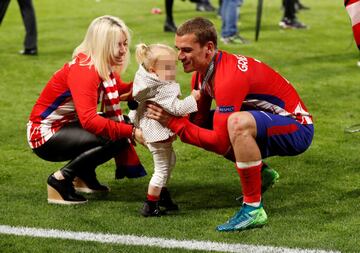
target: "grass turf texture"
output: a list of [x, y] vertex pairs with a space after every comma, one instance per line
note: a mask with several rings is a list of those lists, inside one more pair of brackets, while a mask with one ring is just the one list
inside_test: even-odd
[[[99, 180], [109, 185], [112, 190], [107, 196], [88, 195], [89, 204], [77, 206], [64, 206], [48, 205], [46, 201], [46, 179], [51, 172], [61, 167], [63, 163], [52, 163], [41, 160], [32, 153], [27, 144], [25, 127], [31, 108], [50, 76], [66, 62], [70, 60], [73, 49], [80, 43], [90, 22], [97, 16], [108, 14], [120, 16], [133, 31], [132, 53], [136, 44], [140, 42], [151, 43], [160, 42], [173, 45], [173, 34], [163, 32], [164, 15], [153, 15], [149, 13], [152, 7], [163, 7], [163, 1], [149, 1], [113, 0], [101, 1], [81, 0], [73, 1], [35, 0], [39, 37], [39, 57], [27, 57], [16, 54], [22, 47], [24, 31], [17, 2], [12, 0], [0, 30], [0, 107], [0, 214], [0, 224], [8, 225], [106, 233], [129, 234], [189, 240], [209, 240], [219, 242], [306, 248], [317, 248], [347, 252], [360, 251], [359, 225], [360, 189], [360, 134], [345, 134], [343, 130], [348, 126], [360, 122], [359, 112], [360, 98], [359, 91], [360, 69], [355, 65], [359, 57], [351, 32], [351, 24], [341, 1], [302, 1], [312, 9], [298, 14], [300, 20], [310, 26], [310, 30], [280, 30], [277, 25], [282, 16], [280, 1], [264, 1], [263, 23], [259, 41], [253, 42], [255, 22], [256, 1], [246, 1], [241, 10], [240, 32], [242, 36], [253, 41], [249, 44], [225, 46], [219, 41], [219, 47], [228, 51], [254, 57], [265, 62], [277, 70], [294, 84], [315, 119], [315, 137], [311, 148], [305, 153], [296, 157], [274, 157], [266, 161], [280, 173], [280, 182], [264, 196], [264, 205], [269, 217], [269, 223], [265, 228], [233, 233], [219, 233], [215, 231], [216, 225], [221, 224], [240, 208], [235, 199], [240, 193], [239, 180], [233, 164], [216, 155], [176, 141], [177, 164], [173, 174], [170, 189], [181, 210], [178, 214], [146, 219], [140, 216], [138, 211], [144, 199], [152, 170], [152, 160], [148, 151], [141, 147], [136, 148], [149, 175], [143, 179], [114, 181], [114, 161], [108, 162], [97, 169]], [[164, 249], [104, 244], [63, 240], [28, 238], [0, 235], [0, 248], [2, 252], [146, 252], [168, 252]], [[195, 5], [189, 2], [175, 1], [174, 17], [177, 24], [194, 16], [202, 16], [212, 19], [220, 33], [221, 22], [214, 13], [200, 13], [195, 11]], [[183, 94], [189, 94], [190, 75], [182, 72], [181, 64], [178, 64], [178, 81], [182, 84]], [[123, 80], [131, 80], [138, 66], [132, 55], [132, 63], [123, 76]], [[184, 250], [172, 250], [172, 252], [187, 252]]]

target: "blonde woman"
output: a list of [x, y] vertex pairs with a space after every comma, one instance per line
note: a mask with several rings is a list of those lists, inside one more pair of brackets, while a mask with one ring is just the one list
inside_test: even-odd
[[[92, 21], [82, 43], [74, 50], [72, 59], [53, 75], [41, 93], [32, 110], [27, 127], [27, 135], [29, 144], [36, 155], [43, 159], [50, 161], [71, 161], [48, 177], [48, 202], [59, 204], [77, 204], [87, 202], [86, 198], [76, 193], [73, 184], [74, 177], [81, 182], [78, 190], [88, 192], [109, 191], [108, 187], [100, 184], [96, 178], [95, 170], [97, 166], [116, 156], [123, 148], [129, 148], [129, 138], [142, 143], [141, 131], [129, 124], [124, 123], [119, 105], [121, 94], [130, 94], [132, 85], [122, 82], [115, 69], [125, 70], [129, 61], [129, 50], [130, 36], [128, 28], [122, 20], [113, 16], [101, 16]], [[106, 117], [101, 116], [97, 113], [98, 101], [101, 101]]]
[[170, 130], [164, 127], [157, 121], [146, 117], [146, 105], [147, 101], [152, 101], [160, 105], [171, 114], [181, 116], [197, 111], [197, 105], [196, 100], [200, 95], [200, 91], [193, 91], [191, 95], [182, 100], [178, 99], [181, 94], [179, 84], [175, 82], [176, 72], [176, 52], [171, 47], [161, 44], [154, 44], [150, 45], [140, 44], [136, 48], [136, 59], [139, 64], [139, 68], [135, 76], [133, 86], [133, 97], [139, 104], [135, 115], [133, 118], [134, 124], [142, 130], [143, 136], [149, 149], [153, 156], [154, 164], [154, 173], [150, 181], [148, 188], [147, 198], [141, 210], [141, 214], [146, 217], [151, 216], [159, 216], [161, 213], [159, 206], [165, 207], [164, 211], [168, 210], [178, 210], [178, 206], [171, 199], [170, 194], [166, 187], [170, 176], [171, 170], [175, 165], [175, 154], [172, 145], [174, 138], [174, 133]]

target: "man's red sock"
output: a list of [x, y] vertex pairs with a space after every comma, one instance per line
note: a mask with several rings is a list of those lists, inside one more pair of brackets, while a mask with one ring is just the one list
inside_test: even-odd
[[244, 198], [243, 202], [251, 204], [252, 203], [260, 203], [261, 199], [261, 173], [262, 161], [260, 160], [261, 161], [247, 162], [236, 162], [236, 165], [237, 171], [240, 177]]

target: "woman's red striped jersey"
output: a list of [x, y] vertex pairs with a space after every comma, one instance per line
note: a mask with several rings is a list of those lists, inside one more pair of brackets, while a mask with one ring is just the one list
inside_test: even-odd
[[[69, 63], [67, 63], [53, 75], [41, 93], [32, 110], [27, 127], [27, 134], [29, 145], [33, 148], [39, 147], [48, 140], [62, 127], [70, 122], [79, 120], [83, 128], [92, 133], [106, 137], [114, 140], [124, 137], [131, 137], [132, 126], [102, 117], [97, 114], [97, 109], [99, 98], [99, 86], [102, 81], [94, 67], [85, 66], [79, 63], [82, 59], [86, 59], [86, 55], [81, 54]], [[121, 81], [118, 75], [112, 73], [113, 79], [111, 80], [117, 84], [119, 95], [128, 92], [132, 86]]]

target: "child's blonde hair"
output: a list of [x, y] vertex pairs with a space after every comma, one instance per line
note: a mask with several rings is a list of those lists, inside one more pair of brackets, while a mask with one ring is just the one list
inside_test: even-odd
[[171, 47], [167, 45], [163, 44], [154, 44], [146, 45], [145, 43], [141, 43], [137, 45], [136, 46], [136, 52], [135, 50], [136, 61], [140, 64], [149, 72], [149, 68], [153, 67], [156, 65], [157, 61], [159, 58], [159, 56], [164, 54], [164, 51], [175, 57], [176, 57], [176, 51]]
[[[109, 72], [115, 70], [111, 68], [110, 63], [115, 61], [117, 44], [117, 40], [119, 32], [122, 32], [129, 46], [131, 39], [129, 29], [121, 19], [113, 16], [106, 15], [97, 18], [93, 20], [88, 29], [84, 39], [80, 45], [73, 51], [73, 59], [80, 53], [84, 53], [88, 57], [81, 64], [92, 66], [93, 65], [102, 79], [107, 81], [109, 78]], [[130, 58], [130, 50], [127, 49], [125, 57], [125, 61], [121, 68], [122, 73], [127, 68]]]

